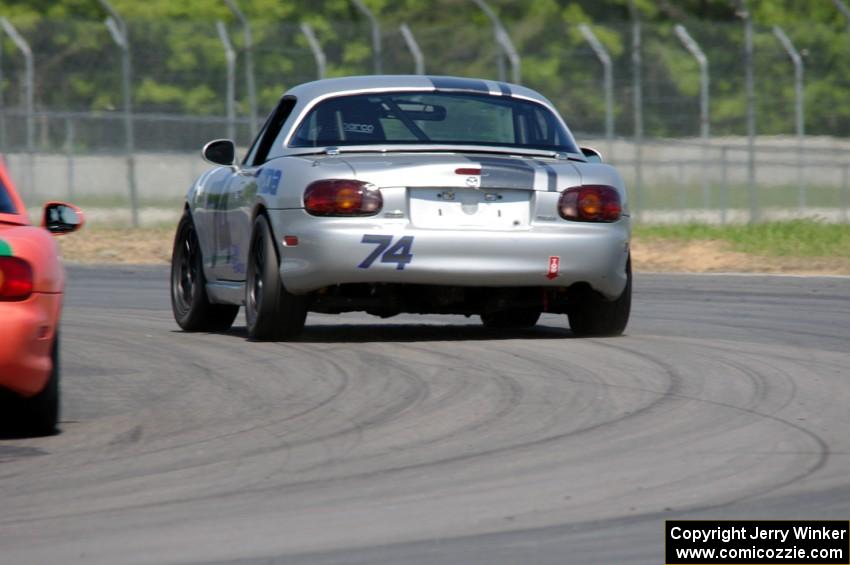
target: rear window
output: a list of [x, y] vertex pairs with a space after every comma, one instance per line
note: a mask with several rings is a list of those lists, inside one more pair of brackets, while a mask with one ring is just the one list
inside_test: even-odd
[[18, 213], [13, 203], [6, 187], [1, 177], [0, 180], [0, 213], [9, 213], [13, 214]]
[[399, 93], [353, 95], [331, 98], [317, 104], [302, 121], [290, 143], [290, 147], [303, 147], [383, 144], [452, 145], [463, 144], [502, 146], [576, 153], [577, 149], [562, 124], [549, 109], [539, 103], [503, 96], [442, 92], [414, 93]]

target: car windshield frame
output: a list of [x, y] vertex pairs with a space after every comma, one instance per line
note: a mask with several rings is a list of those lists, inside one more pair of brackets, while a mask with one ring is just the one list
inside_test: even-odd
[[[326, 97], [316, 101], [303, 111], [291, 129], [286, 141], [286, 148], [298, 150], [332, 147], [346, 148], [355, 147], [383, 147], [404, 149], [413, 146], [420, 148], [456, 146], [506, 148], [521, 151], [580, 154], [574, 139], [558, 113], [545, 104], [528, 98], [473, 92], [430, 90], [395, 90], [379, 92], [355, 92]], [[441, 98], [448, 103], [472, 104], [472, 110], [509, 113], [511, 141], [503, 138], [483, 139], [445, 138], [433, 139], [426, 132], [428, 122], [452, 122], [452, 116], [446, 116], [446, 107], [439, 104]], [[369, 117], [376, 128], [382, 128], [383, 138], [370, 139], [355, 135], [353, 139], [345, 139], [345, 132], [359, 134], [372, 124], [343, 122], [342, 114], [358, 104], [362, 107], [366, 104], [371, 105]], [[329, 120], [320, 112], [336, 114], [335, 137], [319, 138], [320, 122]], [[409, 116], [410, 111], [402, 110], [398, 102], [428, 106], [435, 117], [431, 118]], [[406, 129], [404, 139], [387, 139], [384, 119], [392, 120]], [[517, 135], [529, 135], [530, 129], [539, 136], [545, 128], [551, 143], [518, 142]], [[501, 122], [492, 129], [503, 128], [501, 134], [505, 136], [506, 116], [499, 116]], [[304, 128], [315, 128], [311, 135], [304, 135]], [[521, 133], [520, 121], [525, 123], [526, 131]], [[378, 115], [379, 111], [388, 115]], [[543, 140], [539, 137], [531, 141]], [[346, 107], [344, 103], [353, 103]]]

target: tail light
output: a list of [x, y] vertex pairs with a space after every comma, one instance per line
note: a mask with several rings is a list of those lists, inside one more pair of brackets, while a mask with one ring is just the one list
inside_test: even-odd
[[376, 214], [382, 209], [383, 201], [381, 193], [375, 186], [365, 182], [353, 180], [332, 179], [313, 182], [306, 189], [304, 195], [305, 208], [309, 214], [320, 216], [367, 216]]
[[31, 265], [24, 260], [14, 257], [4, 256], [0, 258], [0, 301], [19, 301], [24, 300], [32, 294], [33, 288], [33, 275]]
[[562, 218], [575, 221], [592, 222], [613, 222], [618, 220], [623, 212], [619, 192], [613, 187], [601, 185], [585, 185], [585, 186], [569, 188], [562, 193], [559, 202], [559, 212]]

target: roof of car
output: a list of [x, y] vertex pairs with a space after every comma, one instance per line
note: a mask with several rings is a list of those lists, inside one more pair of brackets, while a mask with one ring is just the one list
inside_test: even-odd
[[523, 86], [504, 82], [474, 78], [443, 76], [413, 75], [370, 75], [366, 76], [352, 76], [319, 80], [298, 85], [288, 90], [286, 94], [300, 98], [311, 99], [337, 93], [352, 94], [362, 92], [393, 90], [417, 90], [430, 91], [435, 90], [477, 92], [506, 96], [513, 96], [536, 100], [550, 106], [552, 105], [545, 97], [535, 91]]

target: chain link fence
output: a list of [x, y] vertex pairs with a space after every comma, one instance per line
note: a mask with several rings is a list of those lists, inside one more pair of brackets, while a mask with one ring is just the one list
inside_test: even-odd
[[[505, 28], [519, 56], [521, 82], [552, 99], [582, 144], [598, 148], [625, 176], [637, 217], [643, 221], [754, 221], [805, 216], [848, 222], [850, 108], [843, 102], [850, 82], [850, 35], [847, 30], [807, 24], [784, 29], [803, 72], [795, 74], [794, 59], [773, 28], [753, 26], [754, 105], [747, 107], [744, 23], [686, 22], [683, 27], [704, 56], [704, 69], [672, 25], [639, 25], [639, 42], [631, 22], [592, 23], [587, 29], [552, 20], [527, 18]], [[244, 30], [234, 21], [223, 27], [236, 55], [234, 117], [228, 118], [228, 53], [215, 21], [128, 21], [133, 137], [131, 147], [139, 207], [176, 207], [195, 176], [206, 167], [197, 154], [206, 141], [233, 133], [239, 147], [248, 146], [254, 128], [288, 87], [326, 75], [370, 74], [374, 69], [372, 31], [367, 22], [313, 23], [317, 43], [312, 49], [302, 25], [253, 21], [251, 50], [258, 114], [250, 117]], [[70, 198], [90, 207], [128, 207], [130, 202], [121, 48], [101, 21], [45, 21], [9, 22], [32, 51], [32, 76], [28, 74], [25, 54], [7, 31], [3, 36], [0, 60], [0, 148], [28, 203], [33, 205], [50, 198]], [[498, 79], [512, 69], [490, 25], [473, 25], [470, 18], [459, 23], [408, 25], [428, 73]], [[417, 62], [398, 24], [382, 23], [380, 61], [384, 74], [414, 73]], [[748, 111], [754, 116], [756, 137], [748, 139]], [[594, 50], [589, 34], [599, 41]]]

